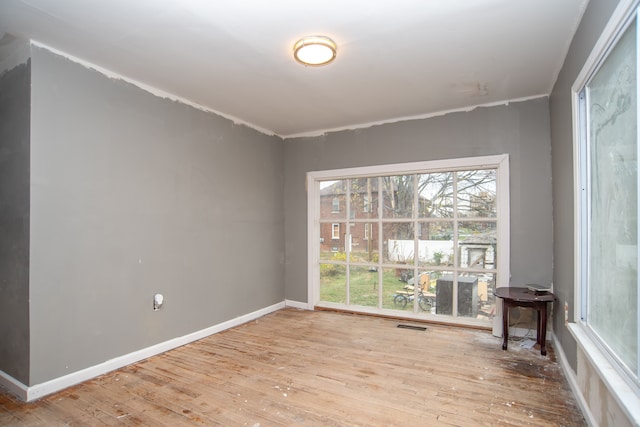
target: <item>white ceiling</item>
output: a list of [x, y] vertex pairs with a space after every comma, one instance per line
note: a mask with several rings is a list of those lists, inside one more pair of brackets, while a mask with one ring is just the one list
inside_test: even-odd
[[[0, 32], [31, 39], [123, 76], [184, 99], [268, 133], [287, 137], [435, 114], [441, 112], [549, 94], [563, 62], [572, 37], [588, 0], [341, 0], [305, 1], [283, 0], [1, 0], [0, 5]], [[305, 35], [327, 35], [338, 43], [337, 60], [325, 67], [303, 67], [292, 58], [292, 46], [296, 40]]]

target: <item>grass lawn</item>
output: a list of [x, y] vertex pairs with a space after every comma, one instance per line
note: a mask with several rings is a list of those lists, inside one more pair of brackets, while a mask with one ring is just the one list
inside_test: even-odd
[[[350, 278], [350, 304], [371, 307], [377, 307], [378, 303], [379, 283], [378, 285], [379, 276], [378, 271], [371, 271], [366, 267], [351, 267]], [[346, 270], [345, 266], [323, 264], [321, 271], [320, 300], [328, 302], [346, 304]], [[394, 297], [397, 291], [402, 291], [406, 283], [399, 280], [396, 269], [384, 269], [382, 275], [382, 308], [401, 309], [403, 308], [394, 304]], [[404, 310], [412, 310], [412, 305], [408, 303]]]

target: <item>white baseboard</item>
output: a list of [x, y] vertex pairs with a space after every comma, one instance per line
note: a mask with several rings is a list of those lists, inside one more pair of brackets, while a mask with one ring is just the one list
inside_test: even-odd
[[11, 376], [0, 370], [0, 386], [7, 390], [9, 393], [17, 397], [21, 400], [26, 401], [27, 399], [27, 393], [28, 387], [22, 383]]
[[587, 423], [591, 427], [596, 427], [599, 425], [594, 418], [577, 382], [577, 378], [566, 357], [561, 345], [554, 334], [552, 335], [553, 347], [555, 353], [569, 385]]
[[286, 307], [298, 308], [299, 309], [311, 310], [312, 308], [313, 307], [309, 307], [309, 304], [305, 302], [301, 302], [293, 300], [285, 300], [285, 303]]
[[285, 301], [270, 306], [210, 327], [145, 348], [69, 374], [43, 383], [31, 386], [27, 386], [0, 370], [0, 386], [4, 386], [8, 391], [22, 400], [29, 402], [112, 371], [142, 360], [214, 334], [248, 322], [286, 307]]

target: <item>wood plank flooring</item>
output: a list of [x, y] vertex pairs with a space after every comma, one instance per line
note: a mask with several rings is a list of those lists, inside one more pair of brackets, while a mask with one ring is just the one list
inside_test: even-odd
[[0, 426], [100, 426], [104, 425], [145, 426], [215, 425], [255, 427], [297, 425], [322, 426], [582, 426], [586, 425], [551, 348], [547, 357], [542, 357], [537, 349], [527, 350], [513, 343], [503, 352], [500, 340], [483, 331], [429, 324], [426, 331], [397, 328], [398, 323], [414, 323], [353, 314], [285, 309], [251, 322], [154, 357], [28, 404], [22, 403], [0, 391]]

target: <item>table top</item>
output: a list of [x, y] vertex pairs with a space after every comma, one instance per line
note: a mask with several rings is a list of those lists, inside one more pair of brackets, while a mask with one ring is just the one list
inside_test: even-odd
[[524, 302], [553, 302], [556, 298], [554, 294], [550, 292], [538, 292], [530, 290], [525, 287], [498, 287], [495, 292], [496, 296], [506, 300]]

